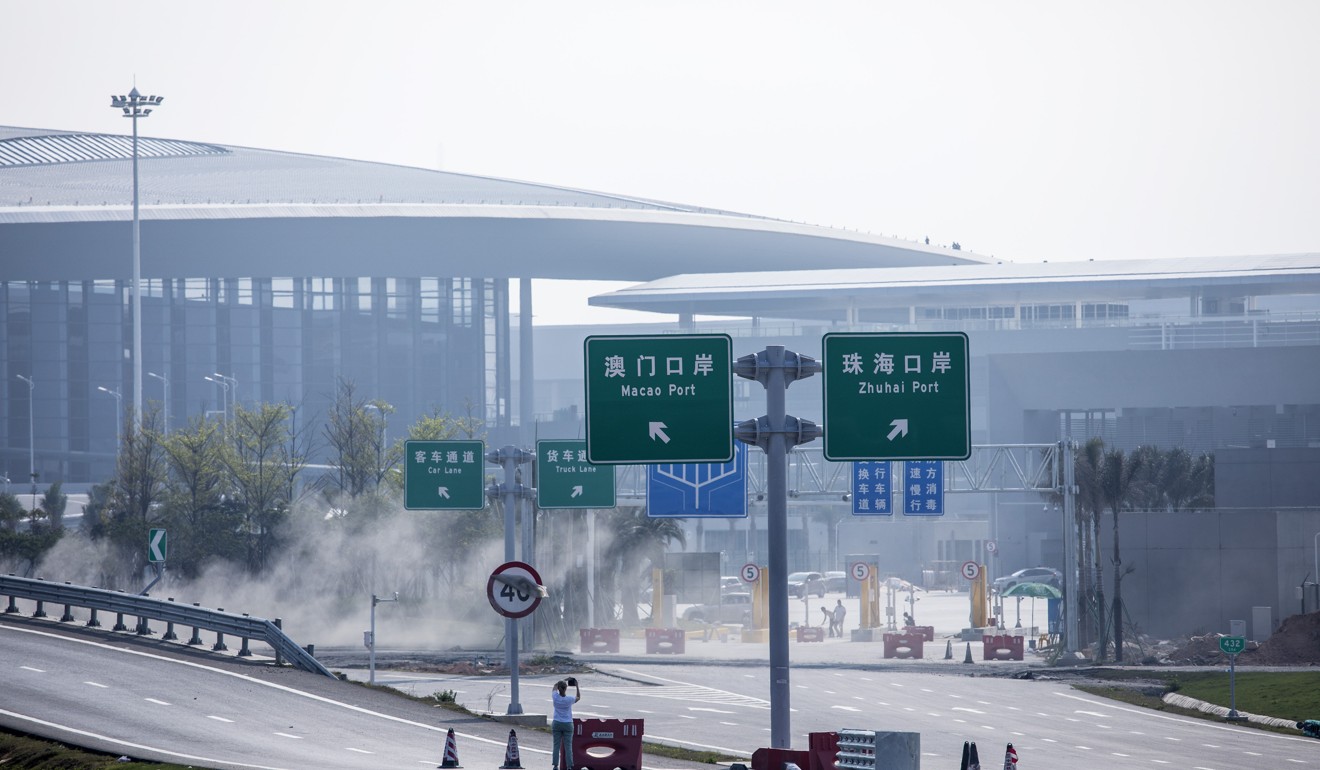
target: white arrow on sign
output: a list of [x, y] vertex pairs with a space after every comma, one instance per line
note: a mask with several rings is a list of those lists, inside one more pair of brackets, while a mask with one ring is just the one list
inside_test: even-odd
[[663, 429], [668, 426], [663, 422], [654, 421], [649, 423], [649, 438], [654, 441], [658, 436], [664, 444], [669, 443], [670, 439]]
[[579, 485], [573, 487], [569, 498], [574, 498], [582, 495], [584, 491], [583, 486]]
[[437, 492], [440, 497], [446, 499], [450, 498], [449, 492], [447, 487], [438, 487]]
[[149, 561], [153, 563], [162, 562], [166, 561], [165, 549], [166, 529], [150, 529], [149, 548]]
[[889, 433], [887, 437], [890, 441], [894, 440], [896, 436], [906, 436], [908, 433], [908, 420], [904, 418], [892, 420], [891, 425], [893, 428]]

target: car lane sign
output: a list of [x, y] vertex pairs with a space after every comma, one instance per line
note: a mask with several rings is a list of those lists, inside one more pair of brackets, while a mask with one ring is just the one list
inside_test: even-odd
[[411, 440], [405, 442], [404, 462], [405, 508], [409, 510], [478, 510], [485, 507], [484, 442], [480, 440]]
[[162, 563], [166, 561], [168, 544], [167, 531], [164, 529], [150, 529], [149, 533], [148, 548], [148, 561], [151, 563]]

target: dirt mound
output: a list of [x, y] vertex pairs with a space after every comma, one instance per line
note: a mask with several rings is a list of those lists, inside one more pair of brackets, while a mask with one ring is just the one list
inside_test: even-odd
[[[1238, 656], [1237, 665], [1276, 666], [1295, 666], [1320, 665], [1320, 612], [1288, 616], [1269, 639], [1257, 645], [1249, 644], [1248, 649]], [[1225, 634], [1208, 634], [1203, 636], [1193, 637], [1166, 656], [1166, 663], [1178, 665], [1223, 665], [1227, 657], [1219, 650], [1218, 641]]]

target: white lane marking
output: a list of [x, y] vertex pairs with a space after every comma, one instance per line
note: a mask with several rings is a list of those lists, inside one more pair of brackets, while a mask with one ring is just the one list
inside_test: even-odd
[[1201, 766], [1196, 766], [1192, 769], [1195, 770], [1214, 770], [1214, 768], [1210, 768]]
[[[239, 763], [232, 761], [194, 755], [189, 755], [164, 749], [131, 742], [105, 735], [82, 730], [76, 728], [18, 713], [0, 709], [0, 714], [44, 726], [64, 731], [74, 735], [78, 735], [105, 741], [128, 748], [157, 752], [166, 755], [207, 764], [227, 764], [238, 767], [252, 768], [256, 770], [288, 770], [285, 768]], [[58, 635], [40, 633], [49, 637]]]
[[990, 706], [994, 704], [991, 703], [986, 701], [978, 700], [979, 701], [975, 701], [980, 705]]
[[1127, 758], [1131, 756], [1129, 755], [1117, 752], [1111, 752], [1112, 756]]
[[688, 707], [689, 712], [690, 711], [709, 712], [723, 714], [734, 714], [735, 712], [712, 708], [706, 707]]
[[1057, 743], [1057, 741], [1053, 739], [1045, 738], [1044, 738], [1039, 739], [1043, 742], [1052, 743]]
[[862, 696], [854, 696], [852, 697], [856, 700], [864, 700], [864, 697]]
[[642, 709], [636, 709], [635, 710], [637, 713], [650, 714], [656, 713], [651, 711]]
[[988, 725], [981, 725], [982, 729], [992, 730], [997, 729], [992, 726]]
[[[9, 632], [30, 634], [60, 641], [94, 647], [116, 653], [124, 654], [192, 668], [229, 677], [376, 718], [411, 726], [439, 733], [446, 733], [448, 728], [397, 717], [310, 693], [288, 686], [266, 681], [235, 672], [217, 668], [203, 664], [116, 646], [90, 640], [74, 638], [44, 631], [0, 624], [0, 633]], [[127, 742], [106, 736], [78, 731], [53, 723], [46, 723], [18, 713], [0, 711], [6, 714], [82, 734], [134, 748], [143, 748], [178, 757], [211, 762], [222, 762], [211, 758], [188, 755]], [[501, 747], [507, 746], [507, 741], [487, 738], [479, 735], [455, 731], [457, 737]], [[245, 766], [270, 770], [284, 770], [256, 765], [244, 765], [230, 762], [236, 766]]]
[[842, 710], [850, 712], [859, 712], [862, 710], [860, 709], [849, 706], [833, 705], [829, 708], [833, 709]]
[[738, 724], [737, 723], [722, 721], [718, 723], [726, 726], [738, 726]]
[[1009, 733], [1015, 736], [1024, 737], [1025, 735], [1024, 733], [1013, 731]]
[[1108, 718], [1108, 715], [1093, 711], [1079, 710], [1075, 710], [1074, 713], [1087, 715], [1094, 716], [1102, 718]]
[[293, 735], [281, 732], [275, 732], [274, 735], [292, 739], [302, 739], [302, 736]]
[[837, 694], [835, 691], [824, 690], [823, 693], [832, 695]]
[[228, 719], [220, 716], [212, 715], [208, 715], [207, 718], [217, 721], [231, 724], [235, 723], [234, 720]]
[[1163, 764], [1170, 764], [1170, 762], [1165, 760], [1155, 759], [1150, 760], [1154, 763]]
[[1303, 760], [1299, 760], [1291, 758], [1285, 758], [1285, 762], [1286, 761], [1299, 764], [1307, 764], [1307, 762]]
[[84, 681], [83, 683], [87, 685], [96, 687], [104, 689], [109, 689], [110, 686], [90, 681]]
[[934, 690], [927, 688], [920, 688], [921, 693], [922, 692], [928, 693], [932, 693], [935, 691]]
[[876, 704], [882, 706], [888, 707], [890, 704], [886, 702], [880, 701], [876, 701]]
[[38, 673], [46, 673], [46, 671], [41, 669], [23, 665], [18, 668], [25, 670]]
[[1176, 742], [1180, 742], [1182, 740], [1179, 738], [1167, 736], [1164, 736], [1164, 739]]
[[[648, 737], [667, 742], [686, 745], [709, 750], [726, 752], [741, 757], [751, 757], [751, 751], [720, 746], [698, 743], [659, 735], [649, 734]], [[770, 728], [763, 728], [764, 731], [769, 732]]]
[[374, 752], [351, 747], [345, 747], [346, 751], [354, 752], [364, 754], [374, 754]]
[[1090, 747], [1078, 745], [1074, 748], [1081, 750], [1088, 751], [1092, 750]]
[[683, 718], [695, 720], [697, 717], [690, 715], [683, 714], [680, 714], [676, 716]]
[[874, 681], [870, 678], [866, 677], [860, 677], [861, 680], [869, 682], [870, 681]]
[[744, 677], [747, 678], [755, 678], [755, 675], [748, 674], [744, 674]]
[[889, 684], [895, 687], [902, 688], [905, 686], [902, 684], [894, 682], [890, 682]]
[[985, 712], [980, 710], [964, 707], [951, 707], [950, 710], [953, 711], [966, 712], [976, 714], [984, 714]]
[[170, 703], [160, 700], [153, 698], [144, 698], [145, 701], [153, 703], [160, 705], [167, 706], [171, 705]]
[[808, 689], [810, 688], [804, 685], [797, 685], [795, 686], [799, 689]]
[[1101, 724], [1095, 724], [1094, 727], [1096, 727], [1100, 729], [1113, 729], [1112, 726]]
[[1220, 748], [1220, 746], [1219, 745], [1204, 743], [1202, 745], [1203, 747], [1215, 749]]

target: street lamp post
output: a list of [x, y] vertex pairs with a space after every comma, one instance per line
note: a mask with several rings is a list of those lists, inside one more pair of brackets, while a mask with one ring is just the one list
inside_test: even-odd
[[33, 505], [33, 509], [35, 509], [37, 473], [35, 467], [34, 422], [34, 380], [30, 377], [18, 374], [17, 378], [29, 385], [29, 448], [30, 470], [31, 490]]
[[135, 87], [127, 95], [111, 96], [112, 108], [122, 110], [123, 117], [132, 119], [133, 218], [132, 223], [133, 274], [132, 308], [133, 326], [133, 402], [135, 424], [141, 426], [143, 379], [140, 236], [138, 153], [138, 119], [148, 117], [154, 109], [162, 103], [164, 97], [154, 95], [142, 96]]
[[222, 399], [222, 421], [224, 427], [227, 433], [229, 390], [230, 384], [222, 379], [217, 379], [212, 376], [204, 376], [204, 380], [209, 381], [222, 387], [223, 391]]
[[375, 609], [377, 604], [383, 602], [398, 602], [398, 592], [394, 592], [393, 598], [380, 598], [373, 594], [372, 598], [370, 618], [370, 629], [368, 637], [368, 643], [370, 657], [369, 668], [369, 684], [375, 685], [375, 650], [376, 646], [375, 637]]
[[122, 409], [122, 396], [118, 388], [112, 390], [102, 386], [98, 386], [97, 390], [112, 396], [116, 399], [116, 434], [117, 456], [122, 446], [122, 425], [121, 421]]
[[163, 411], [164, 433], [168, 434], [170, 429], [169, 413], [170, 393], [170, 385], [168, 377], [151, 372], [147, 372], [147, 376], [162, 381], [164, 391]]
[[229, 384], [232, 389], [232, 394], [229, 401], [236, 406], [238, 401], [237, 382], [236, 378], [224, 375], [217, 372], [211, 375], [212, 377], [217, 378]]

